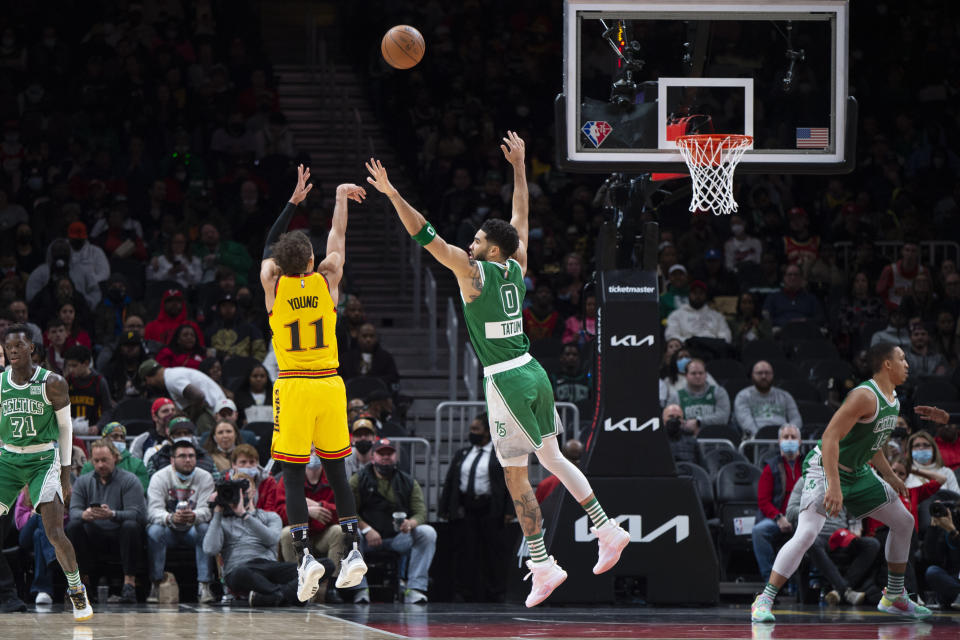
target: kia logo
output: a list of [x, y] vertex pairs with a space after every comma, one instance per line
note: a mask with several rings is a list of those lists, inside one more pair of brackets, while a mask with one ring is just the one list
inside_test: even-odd
[[648, 335], [641, 339], [640, 339], [635, 335], [628, 335], [620, 337], [613, 335], [610, 343], [611, 347], [627, 346], [629, 347], [650, 346], [654, 346], [654, 335]]
[[[630, 534], [630, 542], [648, 543], [668, 533], [672, 528], [675, 532], [674, 543], [678, 543], [689, 537], [690, 525], [688, 515], [676, 515], [655, 529], [644, 535], [642, 524], [642, 516], [634, 514], [618, 515], [614, 520], [619, 524], [623, 524]], [[597, 538], [589, 530], [589, 521], [588, 516], [584, 515], [575, 522], [574, 538], [576, 542], [589, 542]]]
[[638, 419], [634, 417], [626, 417], [614, 423], [611, 418], [607, 418], [604, 422], [604, 431], [613, 431], [636, 432], [642, 431], [649, 428], [653, 431], [659, 430], [660, 424], [659, 418], [655, 417], [650, 419], [642, 424], [638, 424]]

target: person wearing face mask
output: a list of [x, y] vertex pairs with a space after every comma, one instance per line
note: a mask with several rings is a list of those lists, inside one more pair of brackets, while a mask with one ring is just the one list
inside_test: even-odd
[[724, 316], [706, 305], [708, 297], [706, 284], [698, 280], [691, 282], [688, 302], [682, 305], [667, 316], [667, 322], [665, 332], [665, 339], [669, 340], [674, 338], [684, 341], [692, 337], [711, 338], [722, 340], [729, 344], [732, 340], [732, 334], [729, 326]]
[[[146, 493], [150, 478], [146, 468], [142, 461], [131, 454], [127, 447], [125, 426], [119, 422], [114, 421], [106, 424], [102, 429], [101, 434], [103, 438], [109, 440], [117, 451], [119, 456], [116, 467], [135, 475], [142, 485], [144, 493]], [[91, 448], [91, 460], [86, 461], [81, 469], [80, 476], [94, 470], [93, 453]]]
[[[82, 473], [73, 486], [73, 494], [70, 504], [70, 521], [65, 527], [67, 535], [77, 552], [81, 573], [88, 575], [95, 569], [100, 557], [120, 557], [124, 576], [120, 602], [136, 603], [135, 576], [141, 553], [147, 509], [142, 485], [134, 474], [121, 468], [121, 454], [112, 438], [107, 437], [90, 444], [91, 460], [85, 464], [90, 467], [90, 473]], [[117, 424], [112, 433], [124, 432], [122, 425]]]
[[943, 463], [943, 465], [955, 471], [960, 467], [960, 438], [958, 438], [958, 425], [954, 423], [940, 425], [937, 430], [935, 441], [940, 451]]
[[911, 472], [905, 482], [908, 488], [916, 487], [925, 483], [926, 479], [917, 473], [917, 470], [945, 475], [946, 480], [943, 484], [942, 489], [960, 493], [960, 486], [952, 469], [944, 466], [942, 457], [938, 446], [933, 436], [925, 431], [918, 431], [910, 436], [904, 448], [904, 453], [908, 468]]
[[751, 533], [755, 557], [762, 576], [768, 575], [772, 569], [776, 551], [789, 537], [793, 531], [793, 526], [786, 516], [787, 508], [791, 493], [802, 473], [802, 459], [799, 454], [801, 436], [800, 431], [794, 424], [786, 423], [781, 426], [778, 433], [779, 450], [776, 454], [764, 460], [764, 467], [758, 483], [758, 514], [756, 523]]
[[[373, 446], [373, 461], [360, 469], [350, 480], [358, 510], [362, 549], [364, 553], [372, 549], [388, 551], [401, 555], [409, 554], [406, 590], [404, 596], [404, 603], [427, 603], [428, 572], [436, 549], [436, 530], [425, 522], [427, 515], [422, 488], [411, 475], [398, 469], [398, 452], [391, 440], [381, 439]], [[370, 599], [365, 576], [354, 595], [354, 603], [368, 603]]]
[[[503, 477], [502, 468], [494, 452], [486, 413], [480, 413], [469, 425], [468, 439], [469, 445], [456, 452], [448, 470], [441, 493], [439, 515], [452, 523], [456, 537], [459, 541], [457, 553], [454, 558], [455, 599], [467, 602], [503, 602], [506, 590], [506, 559], [509, 555], [506, 526], [514, 517], [514, 509]], [[554, 488], [560, 481], [552, 475]], [[538, 485], [539, 492], [546, 480]]]
[[259, 465], [259, 452], [250, 444], [243, 443], [237, 445], [232, 451], [230, 455], [231, 466], [227, 473], [229, 479], [247, 478], [251, 482], [252, 490], [250, 496], [257, 509], [268, 511], [281, 514], [281, 505], [284, 499], [282, 489], [277, 481]]
[[[326, 557], [334, 565], [328, 572], [336, 576], [339, 571], [339, 563], [346, 548], [346, 539], [341, 528], [337, 525], [338, 517], [334, 493], [324, 472], [321, 459], [313, 453], [305, 471], [304, 491], [306, 498], [309, 518], [308, 547], [316, 558]], [[287, 515], [284, 480], [282, 478], [277, 485], [277, 512], [285, 525], [280, 538], [280, 549], [282, 561], [295, 563], [298, 559], [297, 553], [294, 547]], [[342, 602], [337, 592], [328, 585], [327, 590], [320, 601], [328, 603]], [[367, 444], [373, 444], [369, 441], [361, 441]]]
[[685, 422], [683, 411], [679, 404], [672, 403], [666, 406], [662, 413], [661, 420], [667, 435], [672, 457], [677, 462], [689, 462], [705, 467], [705, 461], [702, 450], [694, 433], [684, 429]]
[[731, 236], [724, 245], [724, 259], [726, 268], [730, 271], [735, 272], [745, 263], [752, 263], [759, 266], [762, 254], [762, 245], [760, 239], [747, 235], [745, 221], [742, 216], [734, 214], [729, 217]]
[[123, 330], [125, 318], [129, 315], [143, 316], [146, 311], [145, 305], [135, 301], [128, 295], [126, 278], [121, 273], [113, 273], [105, 284], [105, 290], [104, 297], [94, 310], [94, 339], [99, 343], [111, 341], [120, 335]]
[[345, 467], [348, 478], [359, 471], [358, 470], [372, 461], [372, 447], [378, 438], [376, 425], [370, 415], [360, 410], [351, 422], [352, 454], [346, 459]]
[[103, 282], [107, 280], [111, 272], [110, 265], [105, 253], [101, 248], [88, 242], [88, 234], [87, 227], [83, 222], [77, 221], [70, 224], [67, 231], [67, 237], [72, 251], [70, 263], [71, 271], [78, 270], [87, 271], [93, 275], [97, 282]]
[[172, 463], [156, 472], [151, 478], [147, 493], [149, 577], [151, 581], [151, 589], [146, 601], [155, 604], [158, 599], [158, 586], [164, 575], [167, 548], [173, 546], [193, 548], [195, 552], [200, 603], [210, 603], [214, 598], [209, 586], [214, 577], [211, 570], [210, 557], [204, 552], [202, 544], [212, 514], [208, 505], [214, 490], [214, 480], [210, 473], [197, 467], [198, 448], [190, 438], [174, 441], [170, 449]]

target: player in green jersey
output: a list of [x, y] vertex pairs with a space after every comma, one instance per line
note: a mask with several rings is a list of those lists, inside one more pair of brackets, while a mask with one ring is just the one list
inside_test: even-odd
[[5, 333], [3, 346], [11, 369], [0, 373], [0, 494], [0, 515], [11, 510], [21, 489], [27, 485], [34, 508], [40, 513], [45, 532], [67, 577], [69, 597], [74, 609], [73, 614], [76, 621], [89, 620], [93, 614], [84, 586], [81, 582], [74, 549], [63, 528], [64, 505], [69, 503], [72, 444], [72, 423], [67, 382], [62, 377], [35, 365], [31, 357], [38, 347], [32, 342], [30, 328], [20, 324], [9, 327]]
[[[855, 518], [871, 517], [888, 525], [890, 530], [885, 550], [888, 567], [888, 582], [878, 606], [880, 611], [915, 619], [930, 616], [930, 610], [911, 600], [904, 589], [904, 580], [914, 522], [912, 515], [897, 497], [909, 495], [905, 484], [892, 470], [881, 449], [895, 427], [900, 407], [895, 388], [907, 380], [908, 366], [903, 349], [890, 343], [879, 343], [868, 351], [874, 376], [850, 392], [829, 423], [816, 447], [807, 454], [803, 464], [801, 508], [797, 529], [792, 538], [779, 551], [764, 591], [755, 598], [751, 612], [752, 622], [774, 622], [770, 609], [777, 593], [796, 570], [807, 549], [812, 545], [829, 515], [837, 515], [843, 506]], [[925, 419], [946, 422], [949, 417], [944, 411], [932, 407], [920, 406], [914, 410]]]
[[409, 234], [457, 277], [463, 303], [464, 315], [471, 341], [484, 369], [484, 388], [493, 441], [532, 558], [527, 564], [534, 581], [525, 605], [532, 607], [546, 599], [568, 576], [545, 550], [541, 522], [541, 513], [528, 477], [527, 462], [532, 451], [544, 467], [556, 475], [591, 518], [599, 544], [599, 558], [592, 572], [599, 574], [613, 568], [630, 539], [629, 533], [606, 516], [584, 474], [561, 454], [556, 437], [562, 428], [555, 406], [551, 384], [541, 365], [528, 354], [529, 343], [522, 326], [522, 303], [525, 291], [524, 278], [527, 260], [528, 200], [523, 139], [509, 131], [500, 147], [514, 171], [513, 212], [509, 223], [496, 219], [485, 220], [470, 246], [470, 253], [445, 242], [419, 212], [409, 205], [391, 184], [381, 163], [372, 157], [367, 165], [369, 183], [389, 198]]

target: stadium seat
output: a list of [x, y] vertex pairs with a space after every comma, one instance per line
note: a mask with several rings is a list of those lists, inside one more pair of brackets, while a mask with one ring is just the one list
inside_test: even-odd
[[382, 390], [389, 391], [387, 385], [379, 377], [365, 376], [358, 376], [345, 382], [347, 399], [360, 398], [365, 399], [369, 396], [371, 392]]
[[726, 571], [730, 556], [737, 552], [752, 553], [752, 536], [750, 535], [758, 513], [757, 498], [757, 485], [763, 470], [745, 461], [734, 461], [725, 465], [715, 473], [716, 507], [719, 519], [719, 529], [717, 544], [722, 579], [726, 579]]
[[734, 379], [730, 379], [718, 380], [718, 382], [727, 392], [730, 398], [731, 408], [732, 408], [737, 394], [742, 390], [752, 385], [751, 379], [743, 378], [736, 378]]
[[687, 476], [691, 476], [694, 480], [694, 485], [702, 504], [705, 515], [708, 519], [714, 517], [715, 511], [714, 487], [709, 474], [704, 468], [694, 463], [686, 462], [677, 462], [676, 465], [678, 475]]
[[826, 423], [804, 421], [801, 431], [801, 435], [804, 440], [815, 440], [820, 438], [823, 432], [826, 427]]
[[960, 394], [957, 389], [947, 378], [941, 377], [925, 377], [917, 384], [916, 391], [915, 400], [917, 404], [924, 405], [935, 404], [945, 402], [953, 402], [960, 399]]
[[828, 424], [834, 412], [831, 408], [821, 402], [814, 402], [797, 400], [797, 406], [804, 423], [809, 422], [807, 421]]
[[839, 358], [839, 354], [834, 344], [828, 340], [821, 338], [817, 339], [808, 339], [784, 341], [784, 349], [790, 359], [796, 361], [811, 359], [835, 359]]
[[748, 373], [743, 364], [737, 360], [726, 358], [719, 358], [708, 362], [706, 367], [708, 372], [717, 380], [723, 379], [746, 380], [748, 377]]
[[741, 435], [737, 429], [728, 425], [709, 425], [701, 428], [697, 436], [698, 439], [725, 439], [731, 442], [734, 448], [741, 441]]
[[823, 400], [818, 389], [805, 379], [798, 378], [780, 379], [775, 385], [792, 395], [795, 401], [799, 401], [822, 402]]
[[817, 360], [810, 363], [807, 377], [812, 380], [827, 380], [831, 378], [839, 380], [845, 380], [853, 375], [853, 370], [851, 365], [846, 361], [839, 359], [831, 359], [827, 360]]
[[743, 346], [741, 360], [747, 367], [748, 374], [752, 368], [753, 364], [760, 360], [783, 359], [784, 353], [779, 343], [770, 339], [761, 339], [746, 342]]
[[222, 381], [224, 386], [232, 390], [236, 390], [246, 377], [247, 378], [254, 367], [262, 363], [255, 358], [242, 356], [231, 356], [224, 360], [222, 364]]
[[120, 422], [126, 428], [128, 436], [138, 435], [154, 427], [151, 412], [152, 400], [136, 397], [131, 397], [120, 402], [114, 408], [103, 415], [98, 423], [99, 427], [113, 421]]
[[779, 440], [779, 433], [780, 425], [767, 425], [759, 428], [754, 437], [754, 439], [765, 440]]
[[780, 380], [802, 378], [806, 377], [796, 363], [786, 359], [782, 355], [778, 358], [771, 358], [767, 360], [773, 368], [774, 374], [774, 384], [777, 385]]
[[708, 473], [715, 478], [720, 469], [729, 464], [736, 462], [741, 462], [749, 465], [749, 461], [741, 454], [737, 451], [725, 448], [712, 450], [704, 456], [704, 460]]
[[782, 326], [779, 333], [779, 339], [784, 342], [791, 342], [801, 340], [817, 340], [822, 339], [823, 335], [819, 326], [811, 322], [794, 322]]

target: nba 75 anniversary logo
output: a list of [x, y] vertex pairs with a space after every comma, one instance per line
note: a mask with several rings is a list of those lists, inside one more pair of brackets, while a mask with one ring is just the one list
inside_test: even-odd
[[587, 121], [583, 126], [581, 130], [590, 142], [597, 148], [599, 147], [612, 131], [612, 127], [605, 121]]

